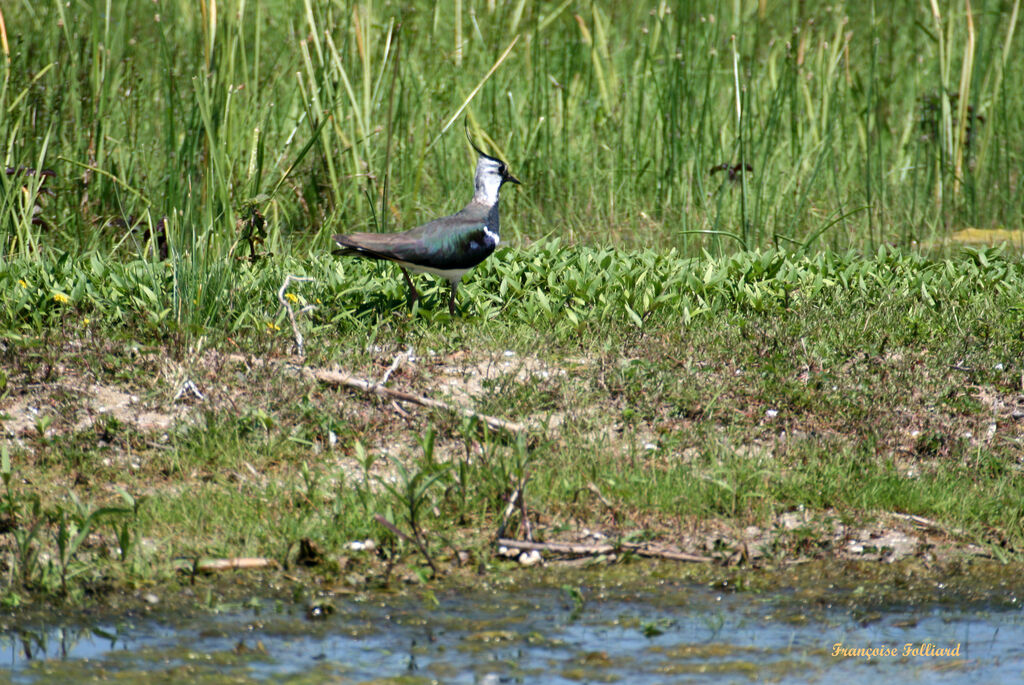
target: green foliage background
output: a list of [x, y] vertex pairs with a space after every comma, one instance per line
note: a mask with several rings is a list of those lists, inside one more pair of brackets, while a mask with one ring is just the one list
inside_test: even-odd
[[[692, 254], [769, 246], [873, 249], [883, 243], [910, 247], [962, 227], [1021, 227], [1024, 84], [1015, 2], [945, 3], [902, 3], [706, 2], [462, 2], [132, 1], [6, 2], [0, 141], [6, 166], [53, 169], [40, 194], [40, 176], [3, 175], [0, 232], [3, 259], [51, 251], [98, 252], [120, 259], [141, 255], [163, 216], [171, 253], [219, 257], [240, 251], [240, 224], [254, 208], [267, 218], [265, 250], [276, 254], [322, 252], [332, 231], [403, 229], [461, 206], [468, 197], [472, 154], [460, 130], [464, 116], [485, 145], [508, 160], [527, 185], [505, 196], [506, 238], [518, 243], [545, 236], [600, 246], [665, 244]], [[751, 165], [748, 173], [710, 172], [721, 165]]]

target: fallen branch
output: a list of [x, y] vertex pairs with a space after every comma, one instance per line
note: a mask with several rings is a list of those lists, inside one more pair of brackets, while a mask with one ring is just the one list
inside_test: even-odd
[[[390, 399], [441, 410], [471, 418], [476, 418], [486, 424], [491, 430], [499, 430], [514, 434], [526, 432], [526, 425], [479, 413], [468, 408], [450, 404], [431, 398], [389, 388], [379, 384], [339, 372], [287, 363], [288, 367], [327, 385], [341, 386]], [[270, 360], [254, 359], [238, 354], [231, 354], [226, 357], [228, 361], [244, 364], [248, 367], [257, 366], [270, 366], [278, 363]]]
[[615, 506], [605, 497], [596, 484], [592, 482], [588, 482], [587, 489], [598, 498], [598, 499], [610, 512], [613, 518], [616, 522], [620, 521], [621, 517]]
[[503, 430], [513, 434], [523, 432], [527, 429], [522, 424], [479, 413], [464, 407], [454, 406], [435, 399], [385, 387], [385, 386], [339, 372], [320, 369], [303, 368], [303, 372], [323, 383], [351, 388], [366, 393], [441, 410], [480, 420], [493, 430]]
[[628, 551], [643, 557], [656, 558], [698, 563], [712, 563], [714, 558], [685, 553], [680, 551], [657, 548], [641, 544], [624, 542], [616, 544], [603, 543], [597, 544], [563, 543], [553, 542], [541, 543], [500, 538], [496, 541], [496, 545], [522, 550], [531, 550], [544, 551], [559, 554], [567, 554], [583, 556], [596, 556]]
[[195, 571], [200, 572], [210, 572], [230, 570], [245, 570], [258, 569], [270, 567], [275, 565], [274, 560], [263, 558], [230, 558], [226, 559], [207, 559], [198, 561], [195, 565]]
[[889, 512], [889, 515], [895, 518], [913, 523], [919, 528], [930, 529], [942, 533], [951, 537], [964, 537], [968, 535], [963, 529], [957, 528], [952, 528], [945, 526], [939, 522], [922, 516], [893, 512]]

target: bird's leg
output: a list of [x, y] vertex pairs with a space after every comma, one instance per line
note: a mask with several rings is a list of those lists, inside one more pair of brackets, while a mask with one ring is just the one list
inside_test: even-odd
[[449, 302], [449, 309], [451, 316], [455, 317], [456, 313], [456, 294], [458, 285], [458, 281], [451, 281], [451, 294]]
[[419, 297], [419, 294], [415, 287], [413, 282], [408, 272], [404, 267], [400, 267], [409, 289], [408, 300], [408, 307], [411, 309], [416, 301]]

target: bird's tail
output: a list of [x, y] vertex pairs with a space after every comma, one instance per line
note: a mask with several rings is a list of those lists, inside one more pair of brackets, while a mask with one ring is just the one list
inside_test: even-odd
[[332, 251], [332, 255], [339, 256], [356, 256], [374, 259], [392, 260], [394, 258], [389, 255], [381, 253], [368, 247], [361, 245], [355, 243], [352, 236], [338, 234], [331, 237], [337, 245]]
[[361, 249], [350, 244], [347, 239], [347, 235], [338, 234], [332, 236], [332, 239], [335, 243], [335, 247], [332, 251], [332, 255], [337, 256], [356, 256], [364, 254]]

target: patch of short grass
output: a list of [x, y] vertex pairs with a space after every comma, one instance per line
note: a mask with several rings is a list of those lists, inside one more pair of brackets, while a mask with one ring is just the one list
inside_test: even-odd
[[[859, 523], [897, 514], [932, 518], [955, 544], [976, 544], [1002, 558], [1016, 558], [1023, 544], [1020, 473], [1024, 308], [1019, 297], [1020, 263], [997, 251], [980, 250], [937, 261], [884, 249], [871, 261], [856, 256], [753, 253], [718, 259], [570, 248], [542, 242], [519, 253], [504, 252], [465, 284], [464, 317], [448, 318], [441, 287], [425, 286], [424, 309], [409, 315], [397, 275], [379, 266], [328, 261], [234, 264], [229, 298], [240, 305], [208, 327], [191, 331], [146, 326], [148, 302], [167, 299], [175, 281], [148, 270], [122, 270], [137, 282], [95, 277], [123, 267], [70, 258], [46, 272], [71, 284], [68, 303], [19, 291], [40, 288], [38, 261], [13, 264], [0, 300], [4, 330], [2, 406], [5, 426], [18, 433], [5, 441], [5, 490], [0, 499], [3, 570], [16, 604], [37, 592], [82, 598], [88, 589], [129, 586], [192, 571], [199, 560], [213, 556], [264, 556], [293, 573], [308, 563], [327, 579], [376, 582], [403, 574], [430, 577], [429, 563], [493, 565], [488, 545], [519, 485], [539, 534], [594, 528], [703, 546], [702, 526], [763, 526], [794, 510]], [[484, 429], [482, 423], [439, 410], [396, 405], [314, 381], [283, 363], [293, 355], [292, 333], [273, 296], [285, 273], [301, 266], [316, 279], [295, 292], [317, 308], [297, 320], [306, 338], [308, 366], [334, 366], [375, 382], [410, 347], [414, 357], [395, 366], [388, 385], [456, 403], [530, 427], [521, 440]], [[778, 535], [770, 554], [773, 561], [834, 553], [837, 542], [810, 529]], [[84, 534], [70, 556], [58, 550], [61, 531]], [[375, 539], [376, 551], [351, 550], [349, 542]], [[299, 562], [303, 540], [320, 556]], [[516, 515], [506, 534], [523, 532]], [[181, 389], [192, 381], [204, 398]]]

